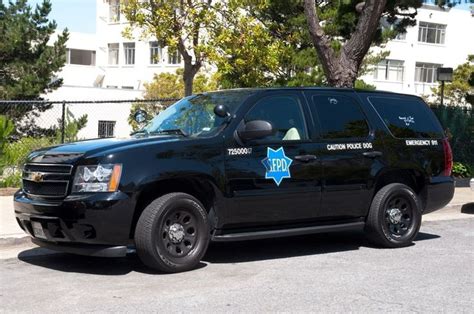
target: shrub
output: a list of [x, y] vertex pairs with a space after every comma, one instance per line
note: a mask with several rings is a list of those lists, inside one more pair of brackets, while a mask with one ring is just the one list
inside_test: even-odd
[[466, 177], [470, 177], [471, 173], [471, 170], [469, 166], [464, 164], [460, 162], [454, 162], [452, 172], [453, 176], [457, 177], [461, 177], [465, 178]]
[[17, 171], [16, 172], [0, 179], [0, 188], [11, 187], [15, 187], [19, 188], [21, 186], [21, 182], [22, 178], [21, 172]]
[[53, 144], [53, 140], [49, 138], [40, 138], [26, 137], [17, 141], [7, 144], [4, 149], [4, 157], [5, 163], [7, 167], [14, 168], [21, 168], [25, 162], [28, 155], [31, 151], [50, 146]]

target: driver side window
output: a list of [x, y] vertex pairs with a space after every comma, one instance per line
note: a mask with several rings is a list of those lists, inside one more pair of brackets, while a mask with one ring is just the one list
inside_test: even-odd
[[244, 118], [245, 123], [256, 120], [263, 120], [271, 123], [275, 133], [260, 140], [257, 142], [272, 142], [289, 141], [304, 140], [308, 139], [306, 128], [301, 106], [298, 97], [287, 95], [279, 95], [266, 97], [258, 101], [256, 105], [253, 106]]

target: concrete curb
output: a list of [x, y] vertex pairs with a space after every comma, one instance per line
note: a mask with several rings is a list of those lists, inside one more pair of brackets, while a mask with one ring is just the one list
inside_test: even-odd
[[29, 236], [25, 234], [21, 237], [10, 237], [0, 238], [0, 248], [4, 248], [8, 247], [24, 245], [24, 244], [31, 243], [30, 236]]

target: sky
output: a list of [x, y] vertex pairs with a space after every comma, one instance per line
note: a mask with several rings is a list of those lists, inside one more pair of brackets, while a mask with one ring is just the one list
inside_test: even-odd
[[[55, 20], [58, 25], [58, 30], [61, 30], [67, 27], [70, 32], [95, 33], [96, 27], [96, 0], [51, 0], [52, 6], [52, 10], [49, 16], [50, 18]], [[34, 6], [35, 4], [44, 2], [41, 0], [28, 0], [28, 3]]]
[[[95, 16], [96, 18], [96, 0], [51, 0], [52, 4], [52, 10], [50, 17], [57, 22], [59, 31], [67, 27], [70, 31], [74, 32], [95, 33], [96, 23]], [[469, 10], [469, 1], [461, 1], [460, 5], [456, 6], [456, 8]], [[33, 5], [42, 2], [42, 0], [28, 0], [29, 3]], [[425, 1], [429, 3], [431, 1]]]

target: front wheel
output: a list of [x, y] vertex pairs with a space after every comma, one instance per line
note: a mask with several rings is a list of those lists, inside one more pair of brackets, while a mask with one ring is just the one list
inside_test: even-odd
[[209, 226], [206, 212], [200, 202], [191, 195], [183, 193], [170, 193], [156, 199], [145, 208], [138, 221], [135, 233], [135, 243], [138, 255], [144, 264], [154, 269], [166, 272], [177, 272], [186, 271], [195, 268], [199, 263], [206, 251], [208, 246], [210, 237]]
[[416, 194], [411, 188], [403, 184], [397, 183], [393, 183], [385, 186], [377, 192], [372, 202], [366, 224], [366, 231], [369, 241], [379, 246], [393, 248], [410, 245], [418, 233], [421, 223], [421, 212], [420, 203]]

